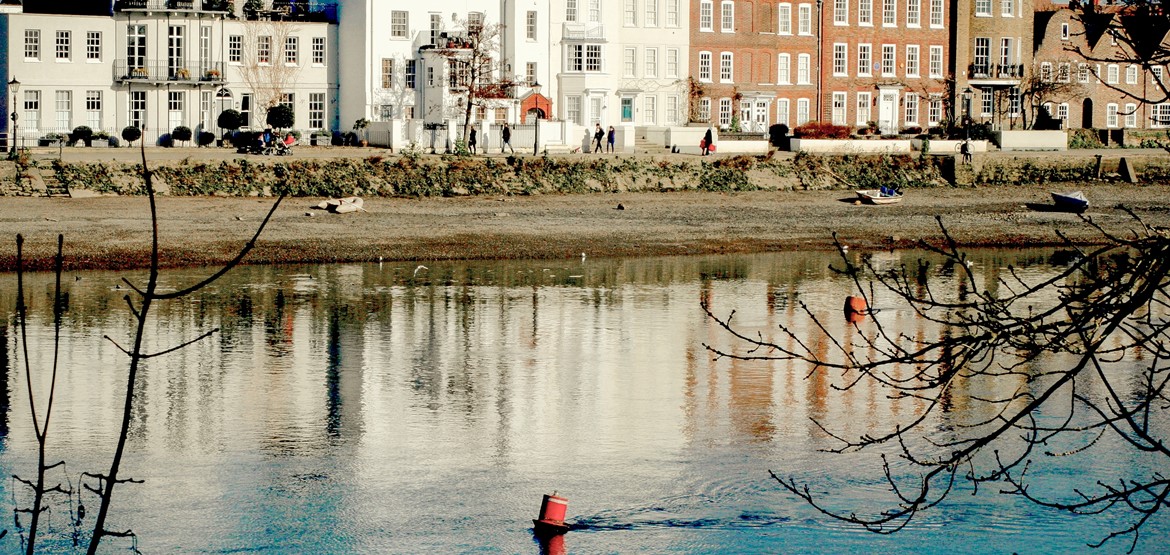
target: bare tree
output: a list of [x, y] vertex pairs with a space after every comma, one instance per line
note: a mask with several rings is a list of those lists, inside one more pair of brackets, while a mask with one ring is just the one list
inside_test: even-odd
[[300, 30], [294, 23], [285, 21], [261, 20], [249, 20], [242, 23], [244, 31], [243, 40], [243, 50], [244, 62], [240, 67], [241, 78], [245, 84], [253, 93], [257, 106], [265, 111], [281, 103], [294, 86], [301, 69], [301, 63], [287, 63], [286, 56], [291, 55], [291, 51], [286, 50], [289, 38], [294, 36]]
[[461, 136], [465, 142], [468, 138], [474, 108], [490, 108], [494, 101], [511, 99], [514, 82], [509, 78], [504, 78], [500, 67], [501, 59], [500, 37], [504, 26], [500, 23], [489, 23], [479, 20], [455, 18], [455, 30], [446, 32], [446, 38], [438, 40], [441, 44], [432, 46], [431, 53], [446, 64], [447, 85], [450, 96], [462, 110], [463, 126]]
[[[1098, 39], [1109, 46], [1095, 48], [1075, 43], [1068, 47], [1069, 51], [1089, 62], [1134, 64], [1141, 68], [1149, 86], [1136, 88], [1123, 83], [1110, 83], [1097, 64], [1089, 64], [1089, 69], [1101, 85], [1124, 96], [1146, 104], [1162, 104], [1170, 101], [1170, 86], [1164, 73], [1170, 60], [1170, 13], [1161, 2], [1153, 0], [1121, 0], [1117, 5], [1099, 6], [1095, 1], [1073, 1], [1070, 6], [1076, 13], [1076, 19], [1084, 25], [1086, 39]], [[1156, 114], [1162, 125], [1170, 125], [1170, 114]]]
[[[776, 482], [826, 515], [882, 534], [903, 529], [917, 514], [945, 501], [957, 483], [1000, 484], [1004, 491], [1042, 507], [1078, 515], [1095, 514], [1111, 509], [1130, 513], [1130, 520], [1092, 545], [1128, 535], [1132, 552], [1150, 518], [1170, 505], [1170, 477], [1163, 471], [1170, 463], [1168, 437], [1170, 363], [1170, 239], [1166, 230], [1147, 227], [1134, 215], [1137, 231], [1123, 238], [1096, 227], [1106, 244], [1087, 250], [1068, 244], [1074, 259], [1054, 275], [1039, 279], [1010, 267], [982, 289], [974, 271], [943, 228], [946, 246], [932, 249], [961, 285], [958, 291], [939, 291], [928, 282], [932, 268], [926, 261], [883, 270], [868, 262], [852, 264], [842, 248], [843, 269], [866, 302], [879, 290], [891, 293], [920, 318], [942, 329], [937, 339], [915, 337], [887, 327], [894, 317], [871, 312], [872, 322], [854, 324], [850, 341], [834, 337], [808, 306], [799, 305], [821, 336], [809, 339], [782, 325], [777, 339], [736, 327], [732, 315], [720, 318], [704, 303], [706, 313], [747, 350], [706, 347], [718, 356], [747, 360], [787, 360], [807, 367], [809, 377], [838, 377], [839, 390], [868, 386], [886, 392], [888, 400], [914, 403], [917, 408], [882, 429], [851, 438], [833, 431], [843, 423], [815, 422], [839, 444], [833, 452], [881, 452], [881, 466], [891, 493], [889, 508], [866, 514], [829, 508], [829, 496], [793, 478], [771, 473]], [[1084, 479], [1065, 492], [1035, 486], [1034, 471], [1062, 457], [1089, 457], [1118, 452], [1153, 462], [1149, 465], [1111, 467], [1112, 481]], [[962, 411], [952, 406], [959, 395], [965, 396]]]

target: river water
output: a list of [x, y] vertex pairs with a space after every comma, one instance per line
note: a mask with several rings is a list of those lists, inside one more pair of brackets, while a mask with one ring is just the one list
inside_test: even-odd
[[[244, 267], [193, 297], [158, 307], [149, 327], [148, 350], [163, 350], [218, 327], [220, 332], [183, 350], [148, 362], [139, 384], [124, 475], [145, 482], [120, 486], [109, 528], [133, 530], [143, 553], [542, 553], [531, 529], [544, 493], [568, 497], [571, 532], [544, 552], [590, 553], [798, 553], [802, 552], [997, 553], [1075, 553], [1131, 520], [1123, 511], [1085, 518], [1039, 509], [986, 485], [975, 496], [967, 485], [896, 535], [878, 535], [826, 518], [775, 484], [768, 471], [809, 484], [836, 507], [870, 514], [893, 506], [876, 456], [821, 453], [837, 444], [813, 423], [814, 419], [848, 435], [881, 430], [924, 407], [890, 400], [869, 385], [837, 392], [833, 381], [791, 363], [714, 360], [704, 343], [746, 353], [699, 308], [703, 300], [747, 330], [770, 332], [780, 323], [810, 337], [818, 335], [797, 307], [804, 302], [845, 341], [855, 332], [839, 311], [853, 284], [827, 269], [836, 256], [819, 253], [581, 261], [333, 265]], [[76, 488], [81, 472], [106, 472], [121, 416], [126, 360], [111, 340], [128, 346], [133, 328], [118, 280], [145, 275], [88, 272], [65, 276], [68, 295], [49, 455], [68, 464], [50, 476]], [[0, 369], [6, 372], [0, 471], [34, 477], [35, 447], [14, 317], [15, 275], [1, 275]], [[43, 396], [52, 359], [51, 275], [27, 276], [34, 390]], [[976, 276], [990, 286], [1009, 264], [1036, 278], [1054, 272], [1051, 251], [980, 252], [971, 255]], [[1078, 483], [1116, 467], [1147, 464], [1118, 449], [1037, 470], [1051, 482]], [[937, 331], [882, 294], [873, 301], [885, 323], [926, 338]], [[59, 500], [49, 518], [51, 552], [71, 552], [68, 504]], [[1150, 523], [1136, 551], [1153, 553], [1170, 529], [1161, 515]], [[205, 270], [168, 272], [163, 285], [176, 288], [194, 282]], [[10, 479], [0, 486], [0, 499], [13, 506], [28, 496]], [[958, 287], [962, 280], [945, 267], [930, 277], [939, 289]], [[914, 261], [920, 252], [873, 254], [882, 266]], [[0, 551], [15, 552], [21, 535], [10, 520]], [[122, 552], [132, 541], [110, 538], [106, 552]], [[1129, 542], [1115, 540], [1101, 552], [1125, 551]], [[86, 494], [90, 522], [98, 504]]]

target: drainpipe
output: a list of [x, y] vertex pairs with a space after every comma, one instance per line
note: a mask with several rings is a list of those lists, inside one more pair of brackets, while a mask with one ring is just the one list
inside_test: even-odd
[[823, 117], [822, 107], [823, 89], [823, 73], [822, 69], [823, 57], [823, 0], [817, 0], [816, 4], [817, 8], [818, 21], [817, 40], [817, 52], [818, 56], [816, 72], [817, 76], [816, 99], [816, 112], [817, 116], [815, 121], [822, 121]]

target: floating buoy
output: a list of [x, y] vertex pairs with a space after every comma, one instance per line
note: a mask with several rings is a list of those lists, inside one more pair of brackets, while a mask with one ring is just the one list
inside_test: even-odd
[[552, 536], [564, 534], [569, 529], [564, 520], [567, 510], [568, 499], [556, 495], [554, 490], [554, 494], [544, 494], [538, 519], [533, 520], [535, 533], [539, 536]]
[[869, 311], [867, 303], [863, 297], [847, 296], [843, 308], [846, 320], [851, 323], [857, 323], [863, 321], [866, 315]]

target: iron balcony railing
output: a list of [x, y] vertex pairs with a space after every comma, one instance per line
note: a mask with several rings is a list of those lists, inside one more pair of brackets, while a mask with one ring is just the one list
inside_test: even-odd
[[115, 60], [113, 77], [115, 81], [122, 82], [140, 81], [145, 82], [185, 82], [192, 83], [201, 82], [218, 84], [225, 82], [224, 71], [224, 64], [220, 62], [212, 62], [200, 63], [194, 62], [174, 64], [164, 61], [148, 60], [143, 62], [123, 60]]
[[984, 79], [1019, 79], [1023, 77], [1024, 67], [1022, 64], [970, 64], [968, 72], [969, 78]]
[[251, 20], [300, 21], [311, 21], [337, 23], [337, 0], [261, 0], [258, 8], [251, 4], [245, 4], [243, 10], [244, 19]]
[[114, 9], [121, 12], [132, 11], [195, 11], [229, 13], [233, 8], [233, 0], [117, 0], [114, 5]]

